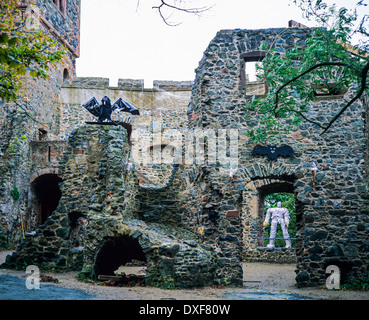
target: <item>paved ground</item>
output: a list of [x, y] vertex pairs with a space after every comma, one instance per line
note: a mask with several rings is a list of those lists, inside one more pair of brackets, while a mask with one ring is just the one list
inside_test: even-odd
[[[80, 282], [75, 278], [76, 272], [56, 273], [49, 273], [45, 274], [58, 279], [59, 283], [55, 284], [40, 282], [40, 289], [27, 290], [26, 283], [28, 275], [23, 271], [0, 269], [0, 300], [86, 300], [90, 299], [109, 300], [196, 300], [302, 300], [309, 299], [352, 300], [369, 300], [369, 292], [343, 291], [339, 290], [333, 291], [322, 289], [309, 288], [299, 289], [295, 288], [295, 266], [290, 264], [244, 263], [244, 286], [240, 288], [231, 288], [225, 287], [219, 288], [207, 287], [209, 288], [168, 290], [151, 287], [111, 287]], [[0, 255], [0, 265], [4, 260], [9, 251], [2, 251]]]

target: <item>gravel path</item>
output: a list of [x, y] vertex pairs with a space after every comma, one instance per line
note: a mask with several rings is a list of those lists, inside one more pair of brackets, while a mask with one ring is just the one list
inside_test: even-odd
[[[151, 287], [112, 287], [80, 282], [75, 278], [76, 272], [54, 273], [44, 273], [60, 281], [56, 284], [40, 282], [40, 290], [28, 290], [25, 285], [28, 274], [23, 271], [0, 269], [0, 300], [8, 300], [12, 299], [19, 300], [27, 299], [48, 300], [66, 299], [71, 300], [87, 299], [112, 300], [235, 300], [293, 300], [308, 299], [369, 300], [369, 292], [347, 291], [332, 291], [324, 289], [314, 289], [309, 288], [299, 289], [295, 288], [295, 266], [290, 264], [244, 263], [244, 286], [240, 288], [221, 287], [217, 288], [212, 287], [193, 289], [181, 289], [169, 290]], [[11, 251], [0, 251], [0, 264], [4, 262], [6, 256]]]

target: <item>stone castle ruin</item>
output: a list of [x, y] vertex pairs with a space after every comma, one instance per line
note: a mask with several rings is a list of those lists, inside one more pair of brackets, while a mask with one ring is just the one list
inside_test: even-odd
[[[251, 64], [262, 61], [264, 53], [258, 49], [263, 42], [274, 43], [275, 48], [282, 53], [292, 47], [302, 45], [309, 34], [309, 28], [296, 27], [256, 30], [220, 30], [208, 46], [200, 62], [193, 82], [155, 81], [153, 89], [144, 89], [142, 80], [120, 79], [117, 87], [110, 87], [107, 78], [76, 78], [74, 69], [79, 43], [79, 0], [55, 1], [35, 0], [25, 9], [30, 15], [38, 13], [42, 29], [68, 45], [70, 55], [52, 70], [48, 80], [27, 79], [21, 99], [37, 122], [10, 105], [2, 103], [0, 111], [1, 135], [0, 190], [0, 232], [11, 245], [17, 245], [16, 251], [7, 257], [5, 266], [11, 268], [22, 267], [33, 264], [45, 269], [78, 270], [93, 278], [114, 273], [120, 266], [135, 260], [144, 261], [146, 265], [145, 283], [177, 287], [204, 286], [218, 284], [242, 286], [242, 261], [256, 261], [296, 263], [296, 282], [299, 287], [325, 284], [327, 266], [335, 265], [340, 268], [342, 281], [349, 281], [368, 274], [369, 256], [368, 128], [368, 98], [355, 103], [323, 137], [316, 126], [303, 122], [299, 129], [283, 137], [282, 143], [293, 147], [294, 156], [270, 161], [265, 157], [252, 155], [253, 146], [245, 135], [248, 129], [258, 125], [258, 116], [246, 116], [245, 106], [253, 97], [267, 94], [264, 82], [252, 81], [248, 75]], [[293, 248], [266, 248], [263, 241], [264, 201], [267, 195], [281, 192], [294, 193], [296, 214], [296, 239]], [[94, 118], [81, 106], [93, 96], [99, 101], [106, 95], [113, 101], [122, 98], [138, 108], [141, 114], [134, 116], [124, 112], [111, 114], [115, 125], [85, 124]], [[352, 95], [352, 90], [332, 96], [319, 95], [309, 111], [312, 117], [322, 120]], [[313, 161], [318, 167], [314, 186], [310, 168]], [[133, 162], [132, 171], [125, 171], [128, 158]], [[231, 170], [235, 169], [233, 179], [228, 178]]]

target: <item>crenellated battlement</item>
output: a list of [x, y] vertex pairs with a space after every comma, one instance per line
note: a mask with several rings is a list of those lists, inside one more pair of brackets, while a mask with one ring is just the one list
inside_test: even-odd
[[110, 86], [110, 79], [102, 77], [75, 77], [71, 82], [71, 84], [63, 84], [63, 87], [84, 88], [84, 87], [89, 88], [93, 87], [101, 89], [123, 90], [138, 91], [155, 91], [159, 90], [180, 91], [188, 91], [192, 90], [193, 81], [183, 81], [161, 80], [153, 80], [153, 88], [144, 88], [144, 79], [118, 79], [118, 86]]

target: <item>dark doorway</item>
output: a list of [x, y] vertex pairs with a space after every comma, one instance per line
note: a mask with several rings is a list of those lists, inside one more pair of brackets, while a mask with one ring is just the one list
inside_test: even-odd
[[99, 275], [114, 275], [114, 271], [118, 269], [121, 266], [135, 259], [141, 261], [146, 262], [146, 258], [138, 241], [127, 236], [123, 236], [121, 237], [108, 239], [101, 248], [97, 254], [95, 262], [95, 273], [96, 277]]
[[45, 174], [35, 179], [32, 184], [31, 188], [35, 197], [36, 205], [38, 209], [38, 219], [39, 225], [43, 224], [46, 220], [52, 213], [57, 207], [62, 194], [59, 187], [59, 183], [63, 180], [55, 174]]

